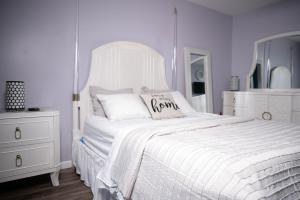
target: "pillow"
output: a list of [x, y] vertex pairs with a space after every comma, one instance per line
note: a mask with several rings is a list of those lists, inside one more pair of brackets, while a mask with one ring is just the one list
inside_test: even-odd
[[165, 90], [156, 90], [150, 89], [146, 87], [142, 87], [141, 89], [141, 93], [144, 94], [161, 93], [163, 93], [170, 92], [170, 93], [173, 97], [174, 100], [180, 108], [182, 113], [186, 114], [191, 113], [197, 112], [190, 106], [190, 105], [185, 98], [179, 91]]
[[138, 119], [143, 118], [150, 118], [150, 115], [147, 109], [138, 95], [134, 94], [114, 94], [112, 95], [96, 95], [99, 100], [108, 119], [113, 120]]
[[171, 92], [171, 96], [172, 95], [174, 100], [180, 108], [182, 113], [187, 114], [191, 113], [195, 113], [196, 112], [190, 105], [182, 94], [178, 91], [173, 91], [175, 92]]
[[104, 112], [101, 104], [98, 100], [96, 96], [98, 94], [104, 94], [109, 95], [123, 93], [133, 93], [133, 89], [131, 88], [122, 89], [116, 90], [110, 90], [104, 89], [98, 86], [90, 86], [89, 89], [90, 94], [92, 102], [93, 109], [94, 115], [105, 117], [105, 113]]
[[171, 94], [169, 93], [159, 93], [155, 94], [142, 94], [141, 96], [147, 106], [152, 118], [155, 119], [162, 119], [171, 118], [182, 117], [184, 116], [179, 107], [174, 100]]
[[149, 88], [145, 86], [141, 88], [141, 94], [147, 94], [158, 93], [162, 93], [171, 92], [174, 90], [169, 89], [163, 90], [159, 90], [149, 89]]

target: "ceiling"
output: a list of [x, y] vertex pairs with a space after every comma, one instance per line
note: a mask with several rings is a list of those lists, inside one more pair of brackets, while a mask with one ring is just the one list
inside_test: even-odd
[[261, 7], [275, 3], [281, 1], [279, 0], [188, 0], [188, 1], [204, 6], [222, 13], [230, 15], [236, 15], [243, 14]]

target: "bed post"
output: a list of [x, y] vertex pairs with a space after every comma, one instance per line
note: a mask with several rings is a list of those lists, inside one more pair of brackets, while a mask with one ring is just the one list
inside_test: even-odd
[[74, 140], [78, 141], [80, 137], [80, 95], [78, 94], [73, 94], [73, 142]]
[[80, 102], [80, 98], [79, 94], [73, 94], [72, 98], [73, 106], [73, 120], [72, 137], [72, 160], [73, 166], [76, 166], [76, 154], [77, 156], [76, 149], [76, 144], [77, 146], [80, 138]]
[[79, 89], [78, 91], [79, 78], [78, 80], [79, 75], [78, 64], [78, 56], [79, 54], [78, 50], [79, 30], [79, 0], [77, 0], [76, 3], [76, 26], [75, 45], [75, 53], [74, 60], [75, 58], [74, 67], [74, 82], [73, 87], [74, 85], [72, 98], [73, 106], [73, 141], [75, 141], [79, 139], [80, 135], [80, 94], [78, 93]]

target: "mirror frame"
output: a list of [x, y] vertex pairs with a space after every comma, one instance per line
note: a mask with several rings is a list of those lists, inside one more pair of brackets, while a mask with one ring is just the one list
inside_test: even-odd
[[287, 32], [278, 34], [263, 38], [259, 40], [255, 41], [254, 45], [253, 58], [251, 68], [249, 73], [247, 77], [246, 78], [246, 90], [249, 91], [295, 91], [300, 92], [300, 88], [282, 89], [261, 88], [250, 88], [251, 77], [255, 70], [256, 65], [257, 61], [257, 52], [258, 44], [264, 42], [275, 39], [284, 37], [296, 35], [300, 35], [300, 31], [294, 31], [290, 32]]
[[191, 54], [200, 54], [206, 57], [204, 59], [207, 67], [204, 67], [205, 72], [204, 73], [205, 79], [205, 83], [206, 99], [206, 108], [208, 113], [213, 113], [213, 107], [212, 86], [212, 73], [211, 60], [211, 56], [210, 51], [205, 50], [201, 49], [185, 47], [184, 50], [185, 73], [185, 87], [186, 97], [189, 103], [192, 105], [192, 96], [191, 75], [191, 68], [190, 66]]

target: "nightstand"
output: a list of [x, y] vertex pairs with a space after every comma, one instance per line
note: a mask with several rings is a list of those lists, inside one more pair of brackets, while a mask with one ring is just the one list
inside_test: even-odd
[[60, 138], [59, 115], [59, 111], [46, 111], [30, 112], [8, 112], [0, 113], [0, 183], [27, 177], [43, 174], [50, 173], [51, 180], [53, 186], [59, 186], [60, 154]]

